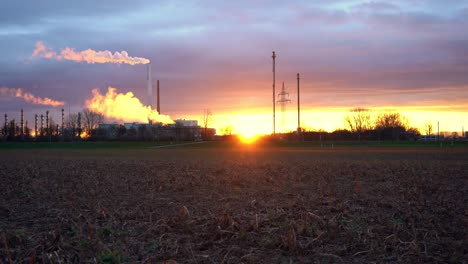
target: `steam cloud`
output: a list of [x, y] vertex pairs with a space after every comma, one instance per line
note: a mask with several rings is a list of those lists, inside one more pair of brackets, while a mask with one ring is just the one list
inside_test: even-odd
[[61, 50], [60, 54], [58, 54], [52, 49], [44, 45], [43, 41], [36, 41], [36, 47], [32, 54], [32, 57], [40, 57], [49, 59], [62, 60], [67, 60], [79, 62], [85, 62], [89, 64], [100, 63], [107, 63], [128, 64], [132, 65], [141, 64], [146, 64], [151, 63], [149, 59], [138, 57], [130, 57], [126, 51], [116, 52], [112, 54], [112, 52], [107, 50], [103, 51], [97, 51], [89, 49], [82, 51], [77, 51], [73, 48], [66, 47], [66, 48]]
[[107, 93], [102, 95], [98, 89], [92, 89], [92, 97], [86, 100], [85, 105], [90, 110], [101, 114], [108, 118], [121, 121], [136, 122], [146, 122], [151, 119], [154, 122], [161, 122], [166, 124], [175, 122], [167, 115], [161, 115], [155, 110], [151, 109], [151, 107], [143, 105], [138, 98], [137, 99], [131, 91], [125, 94], [121, 93], [117, 93], [117, 89], [112, 87], [108, 87]]
[[23, 91], [22, 88], [11, 88], [3, 87], [1, 88], [0, 89], [0, 95], [5, 96], [20, 98], [21, 98], [28, 102], [35, 104], [42, 105], [46, 105], [54, 107], [63, 106], [65, 102], [61, 101], [57, 101], [46, 97], [46, 98], [37, 97], [30, 93], [26, 92]]

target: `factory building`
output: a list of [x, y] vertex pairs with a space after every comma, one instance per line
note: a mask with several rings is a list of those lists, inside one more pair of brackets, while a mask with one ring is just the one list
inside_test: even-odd
[[[96, 132], [96, 140], [134, 140], [157, 141], [198, 141], [202, 140], [202, 130], [205, 130], [199, 126], [197, 120], [190, 120], [181, 119], [177, 120], [176, 119], [174, 124], [151, 123], [142, 123], [136, 122], [119, 124], [117, 123], [104, 123], [100, 124]], [[210, 133], [214, 134], [217, 132], [213, 129], [209, 129]]]

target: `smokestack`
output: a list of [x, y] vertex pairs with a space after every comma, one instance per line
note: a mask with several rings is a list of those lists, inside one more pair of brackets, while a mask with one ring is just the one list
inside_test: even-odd
[[24, 134], [24, 112], [22, 108], [21, 110], [20, 125], [20, 135], [23, 136]]
[[47, 109], [46, 114], [46, 133], [49, 134], [50, 132], [49, 116], [49, 112]]
[[160, 91], [159, 80], [157, 80], [157, 111], [160, 115], [161, 114], [160, 109]]
[[148, 64], [147, 65], [147, 89], [148, 101], [148, 105], [152, 110], [152, 82], [151, 67], [151, 63], [150, 63]]
[[44, 132], [43, 121], [44, 123], [44, 117], [42, 113], [41, 115], [41, 121], [40, 134], [41, 138], [42, 137]]

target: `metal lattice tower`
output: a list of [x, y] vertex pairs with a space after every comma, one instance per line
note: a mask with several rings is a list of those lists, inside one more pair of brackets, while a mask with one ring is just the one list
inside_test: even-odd
[[280, 104], [282, 114], [281, 127], [284, 133], [284, 128], [286, 120], [286, 107], [287, 103], [290, 103], [291, 101], [289, 98], [289, 93], [285, 91], [284, 81], [282, 84], [282, 88], [280, 93], [278, 93], [278, 97], [277, 104]]

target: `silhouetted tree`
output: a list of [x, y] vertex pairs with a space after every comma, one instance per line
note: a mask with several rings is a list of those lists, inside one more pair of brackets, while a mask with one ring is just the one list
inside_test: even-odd
[[83, 114], [82, 119], [83, 117], [83, 122], [84, 130], [88, 136], [92, 135], [92, 133], [99, 125], [101, 123], [104, 121], [104, 117], [101, 113], [94, 112], [88, 109], [84, 109], [82, 112]]
[[426, 136], [427, 135], [431, 135], [433, 130], [433, 126], [431, 122], [427, 122], [424, 127], [425, 131]]
[[347, 114], [344, 120], [345, 122], [345, 127], [349, 129], [351, 132], [356, 134], [359, 141], [360, 140], [363, 133], [367, 131], [372, 129], [372, 122], [370, 114], [368, 109], [362, 108], [354, 108]]
[[208, 127], [211, 125], [213, 117], [212, 111], [208, 109], [204, 109], [203, 111], [202, 120], [204, 130], [202, 136], [204, 140], [210, 139], [209, 138]]
[[225, 136], [232, 135], [232, 133], [233, 127], [229, 125], [220, 129], [222, 131], [220, 131], [222, 135], [227, 135]]
[[382, 139], [389, 139], [398, 140], [401, 134], [405, 132], [409, 127], [407, 118], [403, 116], [397, 112], [385, 112], [387, 113], [382, 113], [378, 115], [375, 124], [376, 129], [379, 133]]
[[68, 133], [67, 133], [69, 137], [72, 137], [72, 139], [78, 136], [79, 136], [79, 132], [78, 123], [79, 114], [77, 113], [70, 113], [66, 118], [65, 123], [66, 128], [67, 126]]

